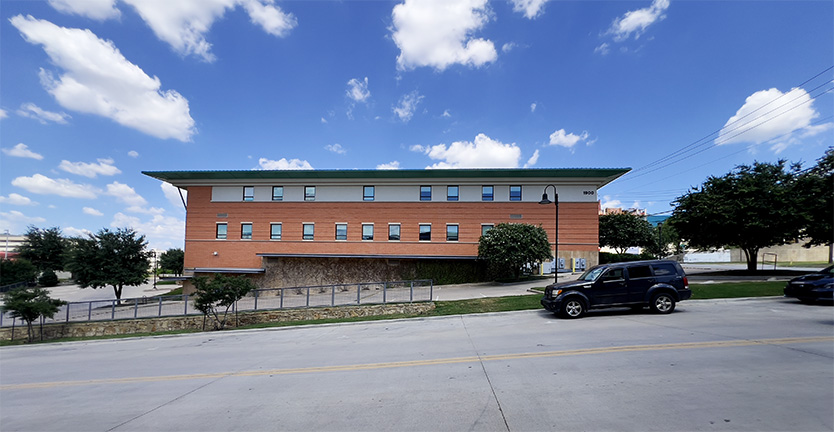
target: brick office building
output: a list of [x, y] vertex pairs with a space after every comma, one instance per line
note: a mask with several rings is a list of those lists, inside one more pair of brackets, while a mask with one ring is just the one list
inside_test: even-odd
[[555, 206], [539, 204], [546, 187], [549, 199], [553, 200], [553, 184], [559, 193], [559, 258], [585, 258], [589, 266], [598, 263], [598, 189], [626, 173], [629, 169], [456, 169], [452, 170], [395, 170], [161, 171], [143, 173], [187, 191], [185, 249], [185, 271], [187, 275], [225, 273], [251, 274], [260, 287], [277, 287], [407, 279], [414, 276], [415, 267], [428, 262], [472, 263], [476, 259], [479, 237], [494, 225], [503, 222], [542, 225], [552, 242], [555, 225]]

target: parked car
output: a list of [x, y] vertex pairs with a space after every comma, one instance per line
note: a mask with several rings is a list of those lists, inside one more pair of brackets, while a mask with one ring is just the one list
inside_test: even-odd
[[801, 276], [790, 280], [784, 289], [784, 296], [796, 298], [801, 302], [806, 303], [811, 303], [819, 301], [834, 302], [834, 264], [819, 271]]
[[666, 314], [674, 311], [676, 303], [690, 298], [692, 294], [684, 271], [678, 262], [665, 260], [650, 260], [607, 264], [596, 266], [586, 271], [575, 281], [549, 285], [545, 289], [545, 293], [540, 303], [548, 310], [566, 318], [580, 318], [590, 309], [614, 307], [631, 307], [635, 309], [641, 309], [647, 306], [655, 313]]

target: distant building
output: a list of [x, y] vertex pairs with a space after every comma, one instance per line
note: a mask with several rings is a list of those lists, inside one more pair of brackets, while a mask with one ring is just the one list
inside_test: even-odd
[[277, 287], [407, 279], [421, 263], [475, 263], [480, 236], [498, 223], [525, 223], [542, 226], [553, 241], [555, 225], [555, 205], [539, 205], [543, 192], [553, 199], [553, 184], [559, 191], [559, 258], [585, 258], [589, 266], [598, 263], [598, 189], [626, 173], [629, 169], [460, 169], [456, 170], [368, 170], [186, 171], [143, 172], [148, 176], [164, 181], [187, 191], [187, 206], [184, 267], [186, 275], [229, 274], [249, 274], [261, 287]]
[[3, 251], [1, 256], [5, 259], [9, 259], [17, 256], [19, 248], [24, 242], [26, 238], [24, 235], [12, 235], [7, 231], [0, 235], [0, 251]]

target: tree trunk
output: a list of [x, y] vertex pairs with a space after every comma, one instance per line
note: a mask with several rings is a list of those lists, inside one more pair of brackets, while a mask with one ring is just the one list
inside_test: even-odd
[[754, 248], [746, 249], [745, 247], [744, 251], [747, 259], [747, 271], [756, 271], [757, 263], [758, 248]]

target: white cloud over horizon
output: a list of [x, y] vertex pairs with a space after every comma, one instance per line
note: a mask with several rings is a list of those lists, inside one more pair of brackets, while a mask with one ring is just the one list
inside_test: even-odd
[[519, 12], [529, 19], [534, 19], [544, 13], [544, 5], [550, 0], [511, 0], [514, 12]]
[[148, 205], [147, 200], [137, 193], [134, 188], [122, 183], [116, 181], [107, 185], [106, 188], [105, 195], [107, 195], [115, 197], [117, 201], [132, 207], [142, 207]]
[[401, 97], [397, 105], [392, 108], [392, 110], [397, 117], [402, 121], [406, 123], [411, 120], [417, 108], [417, 107], [424, 98], [425, 97], [421, 95], [415, 90]]
[[72, 162], [66, 160], [62, 160], [59, 166], [60, 169], [66, 172], [91, 178], [95, 178], [99, 175], [106, 176], [111, 176], [122, 173], [119, 169], [113, 165], [114, 161], [113, 159], [98, 159], [96, 163]]
[[156, 77], [150, 77], [140, 68], [126, 59], [111, 41], [100, 39], [89, 30], [60, 27], [48, 21], [18, 15], [9, 19], [28, 43], [42, 46], [52, 64], [62, 70], [62, 74], [57, 77], [50, 71], [41, 68], [39, 75], [43, 86], [61, 106], [69, 110], [106, 117], [122, 125], [161, 139], [171, 138], [186, 142], [196, 133], [187, 100], [175, 90], [161, 90], [160, 80]]
[[61, 113], [51, 112], [43, 109], [33, 103], [24, 103], [17, 111], [18, 115], [37, 120], [42, 124], [48, 124], [48, 122], [52, 122], [62, 124], [66, 124], [69, 122], [66, 120], [72, 117], [67, 114], [62, 112]]
[[99, 190], [91, 185], [85, 184], [77, 184], [68, 179], [53, 179], [41, 174], [35, 174], [30, 177], [23, 176], [15, 178], [11, 183], [14, 186], [19, 187], [32, 193], [44, 195], [55, 195], [69, 198], [92, 199], [97, 198]]
[[270, 170], [312, 170], [313, 168], [311, 164], [305, 160], [295, 159], [290, 159], [282, 158], [278, 160], [272, 160], [265, 158], [259, 158], [259, 167], [253, 169]]
[[522, 150], [514, 143], [507, 144], [493, 139], [482, 133], [477, 135], [473, 141], [460, 141], [454, 142], [450, 145], [442, 144], [431, 146], [422, 146], [418, 145], [412, 146], [409, 150], [425, 154], [431, 159], [441, 161], [425, 168], [429, 169], [464, 168], [518, 168]]
[[177, 209], [184, 210], [183, 201], [187, 204], [187, 190], [182, 190], [166, 182], [162, 182], [160, 185], [162, 191], [165, 197], [172, 206]]
[[497, 59], [497, 53], [493, 42], [482, 38], [476, 38], [472, 35], [482, 29], [491, 19], [492, 15], [486, 0], [463, 0], [454, 2], [443, 0], [406, 0], [392, 8], [392, 19], [391, 36], [400, 51], [396, 61], [398, 70], [410, 70], [420, 67], [431, 67], [441, 71], [454, 64], [477, 67], [493, 62]]
[[0, 212], [0, 232], [7, 230], [11, 233], [15, 233], [20, 234], [24, 233], [28, 225], [36, 224], [46, 222], [45, 218], [37, 216], [27, 216], [21, 212], [16, 210], [12, 210], [7, 212]]
[[790, 146], [800, 143], [800, 139], [816, 135], [832, 128], [832, 123], [812, 125], [813, 121], [821, 115], [813, 108], [813, 101], [808, 93], [799, 87], [784, 93], [775, 88], [757, 91], [745, 99], [745, 103], [727, 121], [714, 142], [718, 145], [741, 143], [751, 143], [757, 145], [771, 141], [771, 150], [778, 154]]
[[14, 157], [29, 158], [37, 160], [42, 160], [43, 156], [40, 154], [29, 150], [28, 146], [22, 143], [18, 143], [18, 144], [11, 148], [12, 149], [4, 148], [0, 149], [0, 151], [8, 156]]
[[94, 208], [88, 207], [82, 207], [82, 212], [87, 215], [100, 217], [104, 215], [102, 212]]
[[8, 197], [0, 196], [0, 203], [19, 206], [33, 206], [39, 204], [33, 201], [29, 198], [15, 193], [9, 193]]
[[579, 135], [572, 133], [567, 133], [564, 128], [553, 132], [549, 138], [549, 145], [554, 146], [561, 146], [573, 150], [573, 148], [579, 141], [586, 141], [589, 137], [589, 133], [585, 130]]
[[393, 161], [391, 162], [377, 165], [376, 168], [378, 170], [396, 170], [400, 169], [400, 165], [399, 161]]

